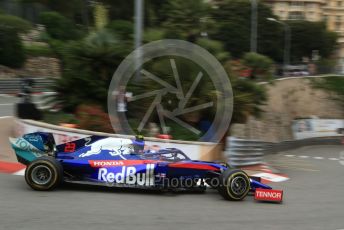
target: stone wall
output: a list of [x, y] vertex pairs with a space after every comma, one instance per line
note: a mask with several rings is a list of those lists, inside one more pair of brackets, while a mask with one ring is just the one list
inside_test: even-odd
[[335, 119], [344, 119], [344, 109], [336, 101], [332, 100], [328, 92], [320, 89], [316, 89], [312, 87], [311, 78], [292, 78], [288, 79], [277, 80], [270, 84], [264, 84], [267, 90], [268, 98], [267, 104], [261, 107], [265, 111], [259, 119], [250, 116], [245, 124], [233, 124], [231, 130], [231, 135], [243, 138], [275, 142], [287, 140], [292, 140], [292, 134], [291, 127], [292, 121], [296, 118], [305, 118], [315, 116], [320, 118]]
[[12, 78], [20, 76], [41, 77], [60, 77], [61, 73], [60, 60], [56, 58], [48, 57], [31, 57], [27, 58], [25, 63], [23, 67], [19, 69], [14, 69], [3, 66], [0, 65], [0, 77], [3, 78]]
[[23, 72], [28, 76], [39, 77], [60, 77], [61, 73], [60, 60], [56, 58], [48, 57], [32, 57], [27, 59], [23, 68]]

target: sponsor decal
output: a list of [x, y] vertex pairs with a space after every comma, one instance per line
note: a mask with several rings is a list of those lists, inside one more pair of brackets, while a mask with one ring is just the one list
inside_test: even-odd
[[98, 168], [108, 167], [123, 166], [124, 164], [124, 162], [123, 161], [113, 160], [90, 160], [89, 163], [91, 166], [91, 167]]
[[282, 202], [283, 195], [283, 191], [281, 190], [263, 189], [259, 189], [258, 187], [255, 192], [255, 200], [266, 201], [278, 202]]
[[74, 152], [76, 148], [76, 144], [72, 142], [68, 143], [65, 144], [64, 152]]
[[118, 156], [122, 158], [123, 159], [127, 159], [122, 155], [127, 155], [133, 152], [133, 150], [132, 141], [128, 139], [112, 138], [106, 138], [95, 142], [89, 146], [92, 148], [88, 151], [79, 155], [79, 157], [87, 157], [92, 155], [96, 155], [100, 154], [103, 150], [109, 151], [110, 156]]
[[130, 166], [123, 166], [120, 172], [109, 172], [107, 168], [99, 168], [98, 175], [98, 180], [101, 181], [105, 182], [108, 184], [115, 184], [113, 183], [120, 184], [134, 185], [143, 186], [153, 186], [154, 184], [154, 172], [155, 164], [148, 164], [147, 163], [145, 172], [141, 173], [137, 173], [137, 171], [136, 167]]
[[146, 164], [152, 164], [160, 162], [156, 160], [90, 160], [88, 161], [91, 167], [98, 168], [108, 167], [125, 166], [139, 165]]
[[35, 156], [38, 157], [42, 156], [43, 151], [40, 150], [34, 146], [29, 142], [23, 138], [19, 138], [15, 139], [14, 138], [10, 138], [10, 142], [11, 142], [13, 148], [23, 150], [31, 153]]

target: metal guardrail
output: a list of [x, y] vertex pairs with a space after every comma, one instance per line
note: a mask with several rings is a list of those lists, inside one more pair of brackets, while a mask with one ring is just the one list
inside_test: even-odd
[[[14, 78], [10, 79], [0, 79], [0, 94], [15, 94], [19, 93], [21, 89], [22, 79], [18, 78]], [[54, 82], [52, 79], [42, 78], [32, 78], [34, 82], [33, 87], [33, 91], [34, 93], [52, 91], [48, 89], [53, 83]]]
[[239, 166], [243, 166], [254, 165], [264, 163], [264, 154], [274, 154], [280, 152], [286, 151], [299, 148], [306, 146], [319, 145], [344, 145], [344, 136], [337, 136], [335, 137], [325, 137], [311, 138], [299, 140], [294, 140], [284, 141], [277, 143], [267, 142], [256, 140], [252, 140], [240, 139], [233, 137], [227, 137], [227, 140], [225, 153], [225, 157], [227, 157], [229, 164], [235, 167]]
[[250, 140], [240, 139], [233, 137], [228, 137], [226, 146], [225, 155], [228, 159], [228, 163], [234, 167], [239, 166], [245, 166], [259, 164], [263, 163], [264, 153], [267, 145], [271, 144], [272, 143], [255, 140]]

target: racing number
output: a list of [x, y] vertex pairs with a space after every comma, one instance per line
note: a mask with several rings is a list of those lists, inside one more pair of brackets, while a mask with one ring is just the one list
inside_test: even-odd
[[72, 142], [73, 143], [66, 143], [65, 145], [64, 152], [74, 152], [76, 147], [76, 144]]

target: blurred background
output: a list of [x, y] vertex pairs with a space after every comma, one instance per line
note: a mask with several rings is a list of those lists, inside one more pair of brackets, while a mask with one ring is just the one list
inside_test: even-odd
[[[344, 152], [344, 1], [338, 0], [0, 0], [0, 220], [2, 229], [88, 229], [92, 228], [149, 229], [228, 229], [229, 224], [233, 229], [343, 229], [344, 180], [337, 179], [343, 174]], [[230, 125], [220, 144], [197, 141], [211, 129], [216, 105], [178, 116], [179, 122], [167, 118], [163, 124], [154, 110], [139, 133], [144, 134], [147, 148], [154, 151], [163, 148], [178, 148], [195, 160], [228, 162], [231, 166], [243, 169], [251, 176], [261, 177], [264, 183], [273, 183], [272, 187], [285, 190], [284, 204], [278, 205], [248, 202], [254, 198], [248, 196], [247, 201], [227, 203], [220, 198], [215, 190], [207, 190], [208, 195], [188, 194], [156, 194], [145, 192], [127, 194], [120, 191], [101, 192], [103, 189], [63, 188], [47, 195], [28, 190], [22, 177], [7, 174], [24, 175], [25, 166], [18, 162], [7, 138], [39, 131], [52, 133], [57, 145], [94, 135], [131, 138], [114, 132], [108, 115], [107, 100], [110, 80], [123, 59], [139, 46], [163, 39], [179, 39], [196, 44], [210, 52], [226, 70], [233, 92], [233, 113]], [[156, 91], [162, 86], [141, 74], [111, 95], [117, 97], [117, 108], [133, 127], [138, 127], [155, 97], [133, 100], [136, 96]], [[192, 60], [178, 57], [167, 57], [145, 63], [143, 68], [177, 89], [171, 62], [173, 58], [182, 83], [183, 93], [187, 93], [197, 79], [199, 68]], [[219, 93], [208, 75], [204, 74], [185, 108], [190, 108], [210, 102], [216, 104]], [[172, 112], [180, 101], [176, 93], [167, 93], [159, 105]], [[193, 132], [181, 125], [181, 122], [201, 132]]]
[[[343, 128], [344, 108], [344, 63], [344, 4], [340, 1], [324, 1], [224, 0], [144, 0], [129, 1], [125, 0], [108, 1], [74, 0], [65, 1], [55, 0], [0, 0], [0, 91], [2, 103], [0, 107], [2, 116], [13, 115], [13, 103], [19, 102], [8, 95], [20, 95], [22, 104], [33, 103], [34, 107], [21, 106], [16, 109], [18, 117], [39, 120], [52, 124], [110, 133], [114, 133], [107, 114], [107, 98], [108, 88], [113, 74], [122, 60], [138, 46], [160, 39], [180, 39], [195, 43], [207, 50], [217, 58], [224, 67], [231, 81], [234, 95], [234, 106], [232, 122], [227, 134], [235, 137], [274, 142], [311, 137], [341, 135]], [[184, 115], [183, 121], [203, 131], [200, 135], [190, 133], [171, 120], [167, 122], [169, 138], [185, 140], [197, 140], [208, 129], [213, 117], [213, 108]], [[137, 104], [128, 102], [127, 113], [130, 124], [137, 124], [152, 101], [147, 100]], [[213, 98], [216, 92], [211, 83], [205, 81], [189, 102], [195, 105]], [[172, 73], [168, 62], [162, 60], [146, 68], [169, 83]], [[130, 100], [130, 96], [153, 90], [157, 86], [145, 81], [129, 85], [125, 90], [126, 100]], [[196, 75], [191, 63], [180, 59], [181, 75], [190, 77], [184, 77], [183, 87], [189, 89]], [[147, 136], [157, 136], [163, 133], [157, 115], [152, 115], [142, 133]], [[164, 107], [173, 106], [173, 96]]]

